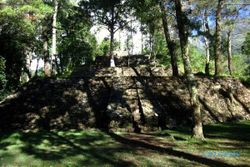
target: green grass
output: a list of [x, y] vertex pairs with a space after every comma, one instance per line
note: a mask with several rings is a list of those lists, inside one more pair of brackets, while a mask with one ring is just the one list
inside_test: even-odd
[[[0, 133], [0, 166], [47, 166], [58, 167], [64, 166], [66, 167], [81, 166], [169, 166], [228, 166], [232, 165], [247, 166], [250, 164], [250, 121], [245, 121], [236, 123], [206, 125], [204, 129], [206, 140], [201, 141], [190, 138], [191, 134], [189, 130], [184, 128], [173, 130], [167, 130], [140, 135], [124, 133], [106, 133], [98, 130], [90, 129], [84, 131], [74, 130], [65, 131], [39, 132], [34, 133], [32, 132], [25, 133], [21, 132]], [[218, 152], [237, 152], [241, 155], [233, 157], [208, 157], [204, 154], [209, 151]]]

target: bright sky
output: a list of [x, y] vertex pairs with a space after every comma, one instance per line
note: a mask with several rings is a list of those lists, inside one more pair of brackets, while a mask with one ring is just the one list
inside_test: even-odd
[[[142, 35], [139, 29], [140, 24], [138, 23], [140, 22], [134, 22], [133, 25], [133, 27], [136, 27], [136, 33], [133, 33], [133, 42], [134, 46], [133, 50], [133, 54], [140, 54], [141, 50], [142, 43], [141, 41]], [[94, 26], [91, 30], [92, 34], [94, 34], [99, 44], [102, 42], [104, 38], [108, 38], [110, 37], [110, 33], [109, 32], [105, 27], [99, 26]], [[121, 44], [121, 48], [123, 52], [125, 49], [125, 43], [127, 39], [127, 36], [129, 32], [125, 30], [124, 30], [119, 32], [119, 31], [115, 33], [115, 40], [119, 41]]]

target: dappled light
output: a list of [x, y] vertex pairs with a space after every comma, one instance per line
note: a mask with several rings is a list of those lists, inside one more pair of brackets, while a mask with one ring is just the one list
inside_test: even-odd
[[43, 167], [104, 166], [186, 166], [205, 167], [209, 166], [246, 167], [250, 165], [250, 92], [249, 88], [250, 82], [250, 35], [249, 16], [250, 4], [245, 0], [215, 0], [205, 1], [195, 0], [189, 1], [177, 0], [33, 0], [0, 0], [0, 167], [33, 166]]
[[[87, 166], [91, 165], [132, 166], [142, 166], [150, 164], [163, 166], [168, 165], [177, 167], [179, 162], [185, 165], [192, 164], [192, 166], [203, 166], [207, 165], [222, 166], [237, 166], [237, 161], [231, 158], [225, 157], [221, 159], [214, 159], [203, 154], [207, 151], [224, 151], [231, 152], [240, 149], [240, 155], [239, 160], [242, 160], [239, 166], [246, 166], [250, 162], [247, 158], [249, 155], [250, 142], [249, 144], [250, 135], [248, 131], [249, 127], [249, 122], [242, 122], [238, 124], [222, 124], [205, 126], [205, 131], [206, 141], [201, 141], [190, 139], [190, 131], [184, 129], [168, 130], [160, 132], [138, 134], [132, 133], [116, 133], [110, 132], [108, 133], [91, 129], [86, 130], [50, 131], [31, 132], [27, 133], [19, 132], [13, 132], [1, 133], [0, 143], [1, 147], [0, 152], [1, 159], [0, 164], [4, 166], [10, 161], [22, 166], [31, 165], [39, 166], [42, 165], [52, 165], [54, 166], [62, 164], [69, 165], [79, 165]], [[228, 132], [222, 133], [224, 127], [228, 128]], [[237, 127], [238, 135], [234, 134], [235, 127]], [[244, 135], [245, 141], [238, 137]], [[140, 159], [146, 155], [149, 159]]]

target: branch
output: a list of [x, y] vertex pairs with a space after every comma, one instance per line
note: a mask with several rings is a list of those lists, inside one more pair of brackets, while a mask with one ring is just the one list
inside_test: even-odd
[[119, 29], [123, 29], [125, 27], [130, 23], [134, 21], [136, 21], [136, 19], [132, 19], [134, 20], [131, 20], [127, 22], [123, 25], [119, 27], [115, 30], [114, 31], [115, 34]]

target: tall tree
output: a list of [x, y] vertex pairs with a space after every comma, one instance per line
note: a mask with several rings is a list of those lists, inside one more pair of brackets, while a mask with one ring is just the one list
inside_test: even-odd
[[214, 46], [214, 37], [213, 24], [210, 24], [216, 19], [214, 19], [216, 12], [217, 0], [204, 1], [196, 0], [194, 3], [195, 8], [193, 12], [191, 12], [195, 14], [194, 15], [199, 17], [201, 24], [201, 25], [198, 29], [198, 35], [202, 36], [205, 48], [206, 57], [205, 58], [205, 73], [206, 75], [210, 75], [210, 66], [211, 60], [214, 56], [213, 50]]
[[52, 22], [52, 42], [51, 51], [52, 67], [52, 73], [54, 74], [56, 70], [57, 58], [57, 22], [58, 6], [58, 2], [57, 0], [53, 0], [54, 9], [53, 13]]
[[28, 56], [32, 52], [36, 50], [35, 48], [37, 47], [39, 42], [39, 38], [41, 34], [37, 33], [39, 28], [39, 24], [43, 18], [44, 14], [49, 12], [48, 6], [44, 4], [42, 0], [26, 1], [18, 0], [14, 1], [8, 0], [0, 12], [0, 30], [1, 28], [0, 37], [0, 42], [1, 44], [0, 53], [6, 60], [6, 71], [8, 83], [8, 87], [12, 88], [17, 87], [20, 82], [20, 78], [23, 72], [30, 72], [27, 69], [26, 64]]
[[218, 0], [218, 3], [216, 13], [216, 23], [215, 40], [215, 76], [219, 76], [222, 75], [223, 71], [222, 62], [222, 44], [221, 46], [222, 40], [221, 35], [222, 21], [221, 23], [222, 15], [222, 9], [225, 2], [225, 0]]
[[206, 53], [205, 70], [205, 74], [208, 75], [210, 75], [210, 58], [211, 54], [210, 53], [210, 49], [211, 39], [209, 41], [209, 37], [210, 38], [212, 38], [210, 34], [211, 34], [210, 31], [210, 29], [208, 21], [208, 12], [206, 9], [204, 12], [204, 17], [203, 26], [205, 31], [208, 36], [204, 36], [204, 40]]
[[[238, 4], [236, 3], [233, 5], [234, 4], [228, 5], [227, 4], [223, 13], [223, 28], [226, 32], [227, 40], [227, 58], [228, 64], [227, 62], [229, 74], [232, 75], [232, 64], [233, 66], [232, 57], [232, 39], [235, 28], [235, 26], [239, 20], [240, 15], [240, 11], [243, 11], [244, 9], [247, 5], [243, 4]], [[244, 23], [245, 18], [241, 18], [241, 19]]]
[[160, 7], [162, 14], [162, 20], [164, 32], [167, 45], [171, 59], [172, 73], [173, 76], [178, 76], [179, 74], [177, 60], [178, 59], [177, 52], [177, 46], [176, 42], [172, 39], [171, 38], [171, 34], [170, 34], [168, 18], [167, 18], [166, 1], [164, 0], [160, 0], [159, 5], [160, 3]]
[[71, 73], [74, 68], [80, 65], [85, 64], [91, 63], [97, 53], [97, 43], [94, 35], [90, 31], [92, 24], [89, 14], [81, 10], [81, 6], [76, 5], [72, 0], [72, 2], [67, 0], [63, 1], [61, 0], [59, 3], [58, 14], [57, 18], [58, 22], [57, 27], [57, 37], [61, 37], [57, 39], [57, 49], [58, 47], [57, 54], [57, 72], [60, 76], [60, 74], [67, 74]]
[[187, 16], [183, 10], [183, 6], [182, 5], [181, 0], [175, 0], [175, 7], [176, 13], [177, 25], [179, 32], [180, 43], [182, 54], [182, 58], [184, 63], [185, 75], [187, 79], [187, 83], [190, 95], [193, 115], [194, 126], [193, 127], [193, 137], [201, 139], [204, 139], [202, 122], [200, 106], [198, 98], [197, 84], [193, 74], [190, 62], [189, 51], [188, 45], [189, 29], [189, 20]]
[[[43, 49], [43, 53], [44, 67], [44, 73], [46, 77], [50, 77], [51, 75], [51, 66], [49, 52], [49, 31], [48, 33], [49, 29], [48, 26], [44, 25], [42, 29], [43, 29], [42, 32]], [[45, 22], [44, 24], [46, 24]]]
[[110, 51], [109, 55], [110, 55], [111, 62], [114, 62], [114, 57], [113, 53], [114, 47], [114, 36], [117, 31], [121, 29], [124, 29], [129, 24], [128, 19], [128, 15], [130, 14], [129, 9], [127, 6], [126, 1], [122, 0], [101, 0], [103, 1], [97, 0], [90, 0], [88, 1], [83, 1], [82, 0], [81, 5], [85, 7], [85, 9], [89, 10], [89, 13], [93, 15], [93, 17], [96, 22], [97, 23], [107, 27], [108, 32], [109, 30], [110, 36]]
[[[173, 34], [170, 28], [175, 26], [175, 23], [171, 20], [169, 12], [170, 13], [172, 13], [167, 7], [170, 2], [165, 0], [149, 0], [145, 1], [132, 1], [131, 5], [134, 9], [135, 10], [135, 14], [139, 19], [143, 25], [146, 25], [148, 30], [149, 36], [149, 40], [150, 48], [156, 48], [157, 42], [157, 36], [161, 30], [164, 34], [165, 39], [166, 43], [166, 51], [167, 49], [170, 56], [172, 71], [173, 76], [178, 76], [179, 74], [177, 62], [177, 58], [178, 58], [177, 54], [178, 46], [176, 41], [172, 38]], [[167, 52], [166, 55], [164, 56], [167, 56]]]

